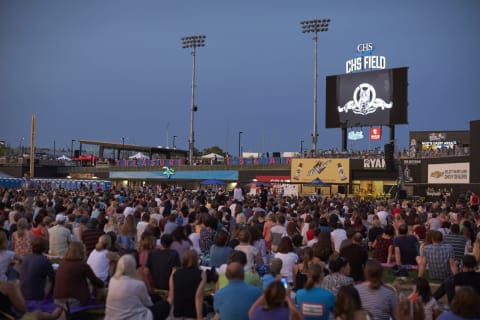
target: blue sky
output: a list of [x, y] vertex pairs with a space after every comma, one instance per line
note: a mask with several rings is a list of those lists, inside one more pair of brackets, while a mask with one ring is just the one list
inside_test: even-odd
[[[126, 143], [171, 146], [175, 134], [177, 148], [188, 149], [191, 85], [191, 57], [189, 49], [182, 49], [180, 37], [196, 34], [207, 35], [206, 46], [197, 50], [196, 103], [199, 109], [195, 116], [195, 146], [200, 149], [216, 145], [235, 155], [238, 149], [238, 132], [242, 131], [242, 149], [251, 152], [299, 151], [301, 139], [306, 149], [311, 147], [313, 104], [313, 35], [301, 34], [300, 21], [327, 17], [331, 19], [329, 32], [319, 34], [319, 62], [318, 113], [319, 149], [341, 148], [341, 129], [325, 129], [325, 76], [345, 73], [345, 61], [354, 57], [357, 43], [373, 42], [376, 54], [386, 56], [388, 68], [409, 66], [409, 124], [396, 126], [397, 144], [402, 147], [408, 145], [408, 131], [429, 130], [468, 130], [470, 120], [480, 119], [479, 53], [480, 49], [480, 0], [379, 1], [291, 0], [198, 1], [192, 0], [117, 0], [21, 1], [3, 0], [0, 5], [0, 139], [17, 148], [23, 139], [29, 140], [31, 115], [36, 114], [36, 139], [38, 147], [69, 148], [72, 139], [88, 139], [117, 142], [126, 137]], [[356, 149], [383, 146], [387, 137], [379, 142], [357, 142], [349, 145]]]

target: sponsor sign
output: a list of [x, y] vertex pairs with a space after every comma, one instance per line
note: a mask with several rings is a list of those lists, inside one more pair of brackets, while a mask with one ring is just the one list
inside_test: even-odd
[[291, 170], [291, 183], [312, 183], [315, 179], [319, 185], [332, 183], [337, 184], [349, 183], [349, 159], [341, 158], [325, 158], [305, 159], [292, 159]]
[[374, 128], [370, 128], [370, 140], [381, 140], [381, 134], [382, 132], [381, 127], [372, 127]]
[[468, 162], [463, 163], [458, 163], [436, 164], [428, 164], [428, 184], [466, 184], [470, 183], [469, 174], [470, 167]]
[[365, 158], [363, 161], [363, 168], [366, 169], [386, 169], [386, 162], [384, 158]]
[[365, 139], [362, 131], [360, 130], [358, 131], [349, 131], [348, 134], [348, 140], [354, 141], [359, 140]]

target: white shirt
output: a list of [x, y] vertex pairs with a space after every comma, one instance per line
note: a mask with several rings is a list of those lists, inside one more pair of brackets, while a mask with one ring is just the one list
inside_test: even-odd
[[378, 217], [382, 225], [382, 226], [386, 226], [387, 224], [387, 222], [388, 212], [387, 212], [383, 210], [382, 211], [378, 211], [376, 214]]
[[118, 279], [112, 278], [109, 283], [109, 288], [106, 302], [105, 315], [105, 320], [128, 320], [132, 319], [141, 320], [153, 320], [153, 315], [148, 307], [153, 305], [145, 284], [143, 281], [131, 278], [127, 276], [122, 276]]
[[243, 196], [243, 190], [240, 188], [234, 188], [233, 193], [233, 198], [238, 201], [243, 201], [244, 197]]
[[141, 237], [149, 223], [145, 221], [140, 221], [137, 225], [136, 230], [137, 228], [137, 238], [136, 236], [137, 242], [139, 242], [141, 241]]
[[135, 209], [132, 207], [128, 206], [124, 208], [123, 214], [125, 218], [129, 215], [133, 215], [135, 213]]
[[336, 252], [340, 252], [340, 247], [343, 240], [347, 239], [346, 232], [344, 229], [337, 228], [331, 232], [331, 238]]
[[281, 253], [277, 252], [274, 257], [282, 260], [282, 267], [281, 272], [280, 272], [282, 276], [287, 277], [288, 281], [289, 282], [293, 282], [293, 268], [297, 261], [298, 261], [298, 257], [296, 253], [292, 252], [286, 253]]
[[91, 268], [97, 277], [105, 282], [108, 278], [109, 274], [109, 266], [110, 262], [107, 256], [108, 250], [106, 249], [99, 251], [98, 252], [95, 248], [90, 254], [88, 258], [87, 263]]

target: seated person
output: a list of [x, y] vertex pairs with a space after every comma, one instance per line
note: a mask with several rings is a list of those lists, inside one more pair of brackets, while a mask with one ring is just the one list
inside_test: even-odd
[[90, 266], [85, 261], [85, 250], [84, 245], [80, 242], [74, 241], [69, 244], [67, 251], [56, 272], [56, 278], [53, 295], [56, 304], [62, 305], [67, 303], [72, 306], [83, 306], [89, 304], [91, 296], [89, 285], [89, 283], [94, 287], [99, 289], [104, 287], [104, 282], [96, 276]]
[[[35, 237], [32, 241], [32, 253], [23, 257], [19, 272], [21, 291], [25, 299], [30, 300], [43, 300], [50, 292], [53, 286], [55, 274], [51, 262], [44, 254], [48, 252], [48, 239], [40, 237]], [[46, 281], [47, 279], [51, 282], [50, 283]]]

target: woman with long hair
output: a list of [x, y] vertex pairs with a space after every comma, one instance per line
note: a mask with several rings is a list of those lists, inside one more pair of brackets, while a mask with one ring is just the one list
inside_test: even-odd
[[424, 241], [419, 245], [419, 250], [418, 248], [419, 254], [416, 258], [416, 261], [419, 266], [420, 263], [420, 257], [424, 256], [423, 255], [423, 250], [426, 245], [429, 245], [433, 243], [432, 238], [432, 236], [435, 232], [435, 230], [428, 230], [430, 231], [426, 232]]
[[408, 299], [404, 299], [399, 302], [395, 314], [395, 320], [425, 320], [425, 312], [423, 307], [420, 301], [412, 301]]
[[94, 287], [99, 289], [104, 287], [104, 282], [96, 276], [92, 269], [85, 261], [85, 250], [84, 245], [80, 242], [74, 241], [69, 244], [67, 251], [56, 272], [53, 296], [57, 305], [62, 305], [66, 304], [73, 305], [85, 305], [90, 302], [91, 292], [90, 293], [89, 283]]
[[264, 240], [261, 236], [261, 233], [257, 227], [252, 226], [247, 229], [250, 231], [251, 239], [250, 243], [257, 249], [261, 258], [260, 259], [258, 263], [259, 267], [267, 263], [267, 251], [266, 244]]
[[112, 215], [111, 214], [108, 218], [108, 220], [103, 229], [105, 233], [112, 231], [116, 233], [118, 233], [119, 229], [118, 222], [116, 217]]
[[218, 268], [222, 265], [227, 263], [228, 256], [233, 249], [227, 245], [228, 237], [228, 233], [222, 230], [216, 233], [214, 240], [214, 244], [210, 247], [210, 255], [209, 266]]
[[128, 253], [135, 250], [135, 240], [136, 232], [135, 223], [133, 215], [128, 215], [125, 219], [124, 223], [121, 227], [118, 235], [116, 241], [119, 246], [121, 253]]
[[371, 319], [367, 312], [363, 309], [360, 297], [358, 292], [353, 285], [348, 285], [340, 287], [336, 296], [335, 307], [335, 320], [367, 320]]
[[304, 288], [306, 282], [308, 277], [309, 270], [312, 264], [317, 263], [322, 265], [323, 263], [320, 259], [314, 256], [312, 247], [305, 247], [302, 254], [302, 258], [301, 262], [296, 263], [293, 268], [293, 286], [295, 291]]
[[[45, 215], [41, 215], [40, 213], [35, 217], [34, 221], [34, 225], [30, 230], [30, 231], [34, 237], [41, 237], [49, 239], [48, 238], [48, 228], [52, 220], [49, 216]], [[41, 209], [40, 211], [46, 211], [45, 209]]]
[[398, 302], [397, 296], [393, 289], [384, 285], [382, 280], [383, 274], [383, 269], [380, 262], [376, 260], [368, 260], [365, 266], [364, 273], [366, 281], [355, 286], [360, 295], [363, 307], [377, 320], [388, 320], [395, 317], [395, 312]]
[[146, 287], [143, 281], [137, 278], [136, 263], [135, 259], [132, 255], [126, 254], [121, 257], [118, 262], [116, 271], [109, 284], [109, 288], [106, 302], [105, 315], [105, 320], [128, 320], [132, 319], [145, 320], [162, 320], [167, 318], [171, 306], [165, 300], [159, 302], [154, 305], [149, 295]]
[[301, 315], [290, 297], [289, 293], [281, 281], [275, 280], [268, 285], [264, 292], [251, 307], [249, 311], [249, 316], [250, 320], [297, 320], [301, 319]]
[[261, 254], [257, 248], [251, 245], [251, 235], [248, 229], [242, 229], [238, 234], [238, 238], [240, 242], [234, 249], [241, 251], [245, 253], [247, 257], [247, 263], [244, 269], [252, 271], [254, 266], [255, 265], [259, 265], [263, 264]]
[[393, 239], [395, 235], [395, 228], [391, 225], [387, 225], [384, 229], [383, 233], [376, 238], [372, 246], [374, 249], [372, 256], [375, 259], [381, 262], [381, 263], [385, 263], [390, 264], [393, 251]]
[[[313, 264], [310, 268], [307, 281], [304, 288], [297, 291], [296, 294], [296, 303], [299, 307], [304, 320], [309, 320], [318, 319], [327, 320], [330, 318], [330, 314], [334, 312], [335, 300], [335, 295], [329, 291], [321, 288], [321, 284], [323, 277], [323, 266], [319, 264]], [[317, 305], [323, 305], [323, 308], [318, 308]]]
[[20, 261], [20, 257], [14, 252], [10, 250], [8, 250], [8, 240], [5, 232], [0, 232], [0, 281], [7, 281], [7, 271], [8, 269], [13, 267], [13, 263], [17, 261]]
[[184, 255], [182, 261], [182, 267], [173, 271], [172, 272], [169, 281], [169, 286], [168, 301], [173, 307], [173, 316], [183, 319], [191, 318], [202, 319], [204, 315], [203, 312], [203, 298], [206, 281], [206, 273], [199, 268], [199, 256], [195, 250], [187, 250]]
[[29, 230], [29, 225], [27, 219], [22, 218], [17, 221], [17, 231], [13, 232], [11, 242], [12, 249], [20, 258], [32, 252], [32, 245], [31, 247], [32, 236]]
[[293, 272], [294, 266], [298, 260], [298, 255], [294, 252], [294, 248], [291, 239], [286, 236], [281, 239], [274, 257], [282, 260], [282, 267], [281, 274], [283, 277], [287, 277], [288, 283], [293, 283]]
[[192, 241], [187, 237], [185, 227], [183, 226], [178, 226], [172, 233], [173, 241], [170, 248], [178, 252], [180, 259], [182, 259], [184, 253], [188, 250], [192, 248]]
[[420, 301], [423, 306], [425, 316], [425, 320], [430, 320], [437, 319], [440, 313], [439, 307], [437, 301], [432, 295], [431, 288], [429, 282], [424, 277], [420, 277], [415, 280], [415, 292], [410, 295], [409, 298], [412, 302]]

